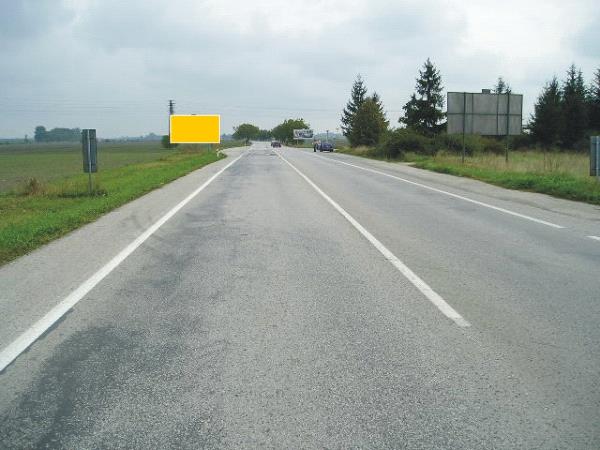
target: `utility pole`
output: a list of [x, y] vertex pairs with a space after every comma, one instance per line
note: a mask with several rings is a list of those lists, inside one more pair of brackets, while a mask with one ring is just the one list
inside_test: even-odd
[[170, 127], [171, 121], [170, 117], [174, 114], [174, 110], [175, 102], [173, 99], [170, 99], [169, 102], [169, 114], [168, 131], [169, 139], [170, 137], [171, 131]]

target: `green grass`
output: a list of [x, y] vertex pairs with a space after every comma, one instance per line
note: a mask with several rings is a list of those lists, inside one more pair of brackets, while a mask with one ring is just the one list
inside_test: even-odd
[[600, 204], [600, 183], [593, 177], [589, 177], [589, 160], [587, 155], [571, 153], [549, 153], [545, 156], [542, 152], [534, 151], [510, 153], [508, 165], [503, 155], [485, 154], [468, 157], [463, 165], [459, 156], [440, 153], [433, 157], [425, 157], [407, 154], [405, 160], [413, 161], [415, 167], [458, 176], [469, 177], [510, 189], [514, 189], [548, 194], [556, 197], [596, 204]]
[[[81, 173], [67, 177], [63, 176], [48, 182], [39, 182], [39, 186], [28, 194], [15, 191], [0, 193], [0, 265], [8, 262], [85, 224], [93, 221], [102, 215], [150, 191], [166, 184], [194, 170], [221, 159], [223, 156], [200, 146], [187, 146], [174, 151], [163, 151], [163, 156], [149, 161], [123, 165], [112, 168], [101, 168], [95, 179], [96, 187], [93, 196], [87, 195], [87, 175]], [[126, 156], [118, 156], [121, 162], [128, 160]], [[129, 160], [136, 160], [135, 150]], [[228, 143], [230, 147], [240, 143]]]
[[[472, 178], [510, 189], [542, 193], [561, 198], [595, 204], [600, 204], [600, 183], [593, 177], [589, 177], [589, 155], [569, 152], [549, 152], [545, 154], [540, 151], [512, 151], [509, 156], [509, 161], [507, 165], [504, 155], [489, 153], [482, 153], [467, 157], [463, 165], [459, 155], [439, 151], [435, 156], [427, 156], [408, 152], [402, 159], [419, 168], [452, 175]], [[373, 156], [377, 154], [371, 147], [358, 147], [354, 148], [340, 148], [338, 152], [374, 159], [383, 159]]]
[[[82, 156], [80, 143], [57, 143], [33, 144], [12, 144], [0, 146], [0, 192], [19, 190], [32, 178], [43, 183], [79, 174], [82, 172]], [[99, 169], [103, 171], [131, 164], [147, 162], [157, 160], [175, 152], [175, 150], [162, 149], [159, 142], [134, 142], [108, 143], [100, 142], [98, 151]]]
[[373, 147], [364, 146], [352, 147], [347, 146], [343, 146], [336, 149], [337, 152], [347, 154], [379, 160], [385, 160], [385, 158], [377, 156], [377, 153], [375, 152]]

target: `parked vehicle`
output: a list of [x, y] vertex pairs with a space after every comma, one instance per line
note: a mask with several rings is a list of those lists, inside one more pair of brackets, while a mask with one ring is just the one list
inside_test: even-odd
[[318, 146], [319, 151], [321, 152], [325, 151], [332, 152], [334, 151], [334, 147], [332, 143], [328, 142], [321, 142]]

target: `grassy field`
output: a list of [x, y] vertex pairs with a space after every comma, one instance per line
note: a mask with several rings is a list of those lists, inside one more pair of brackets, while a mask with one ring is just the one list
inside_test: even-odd
[[[18, 144], [0, 145], [0, 192], [15, 190], [20, 190], [33, 178], [42, 183], [53, 181], [82, 173], [82, 164], [81, 143]], [[176, 150], [167, 150], [161, 147], [159, 142], [101, 143], [98, 150], [99, 166], [101, 172], [111, 169], [131, 164], [153, 161], [174, 153]]]
[[[121, 150], [115, 146], [111, 169], [100, 160], [100, 172], [96, 178], [95, 192], [90, 196], [87, 192], [87, 175], [82, 173], [68, 176], [70, 169], [61, 166], [45, 181], [39, 181], [35, 189], [21, 187], [0, 193], [0, 264], [5, 263], [98, 218], [102, 215], [144, 194], [192, 171], [222, 158], [223, 156], [202, 146], [186, 146], [173, 150], [149, 149], [149, 154], [140, 154], [139, 144], [121, 144]], [[26, 161], [32, 157], [30, 153], [21, 161], [11, 161], [12, 167], [27, 173], [24, 177], [29, 177], [31, 173]], [[18, 180], [19, 174], [11, 174], [11, 179]], [[12, 186], [18, 186], [19, 181], [13, 181]], [[130, 147], [132, 155], [125, 155]], [[22, 155], [15, 155], [12, 159], [19, 159]], [[229, 147], [240, 143], [228, 143]], [[108, 163], [107, 151], [104, 159]], [[41, 153], [50, 150], [42, 149]]]
[[[460, 155], [439, 152], [434, 156], [425, 156], [407, 152], [402, 161], [412, 162], [415, 167], [448, 174], [476, 179], [507, 188], [548, 194], [556, 197], [596, 204], [600, 204], [600, 183], [593, 177], [589, 177], [589, 158], [587, 154], [563, 152], [549, 152], [545, 154], [539, 151], [512, 151], [507, 165], [504, 155], [489, 153], [483, 153], [468, 157], [462, 165]], [[366, 157], [373, 157], [369, 147], [341, 148], [340, 152]]]

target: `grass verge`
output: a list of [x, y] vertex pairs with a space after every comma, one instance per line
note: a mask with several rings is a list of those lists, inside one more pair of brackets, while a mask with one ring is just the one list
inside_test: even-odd
[[[513, 151], [510, 155], [507, 165], [504, 156], [490, 153], [484, 153], [467, 157], [463, 165], [460, 156], [439, 151], [435, 156], [429, 156], [407, 152], [401, 161], [411, 162], [414, 167], [447, 174], [475, 179], [505, 188], [546, 194], [560, 198], [600, 205], [600, 184], [595, 178], [588, 175], [589, 167], [588, 155], [576, 153], [546, 153], [535, 151]], [[339, 152], [372, 159], [385, 160], [369, 147], [358, 147], [354, 148], [339, 148]]]
[[91, 197], [87, 192], [87, 175], [82, 174], [39, 185], [27, 193], [19, 192], [0, 193], [0, 266], [85, 224], [92, 222], [102, 215], [124, 204], [195, 170], [225, 157], [219, 153], [199, 147], [185, 147], [158, 160], [109, 169], [97, 174], [95, 182], [96, 186]]
[[407, 155], [405, 160], [412, 161], [415, 167], [462, 177], [468, 177], [506, 188], [547, 194], [555, 197], [595, 204], [600, 204], [600, 183], [594, 178], [587, 175], [588, 161], [585, 155], [577, 154], [564, 154], [544, 155], [539, 152], [515, 152], [510, 155], [510, 160], [507, 166], [503, 156], [499, 155], [481, 155], [468, 158], [463, 165], [458, 156], [440, 154], [434, 157], [427, 157]]

